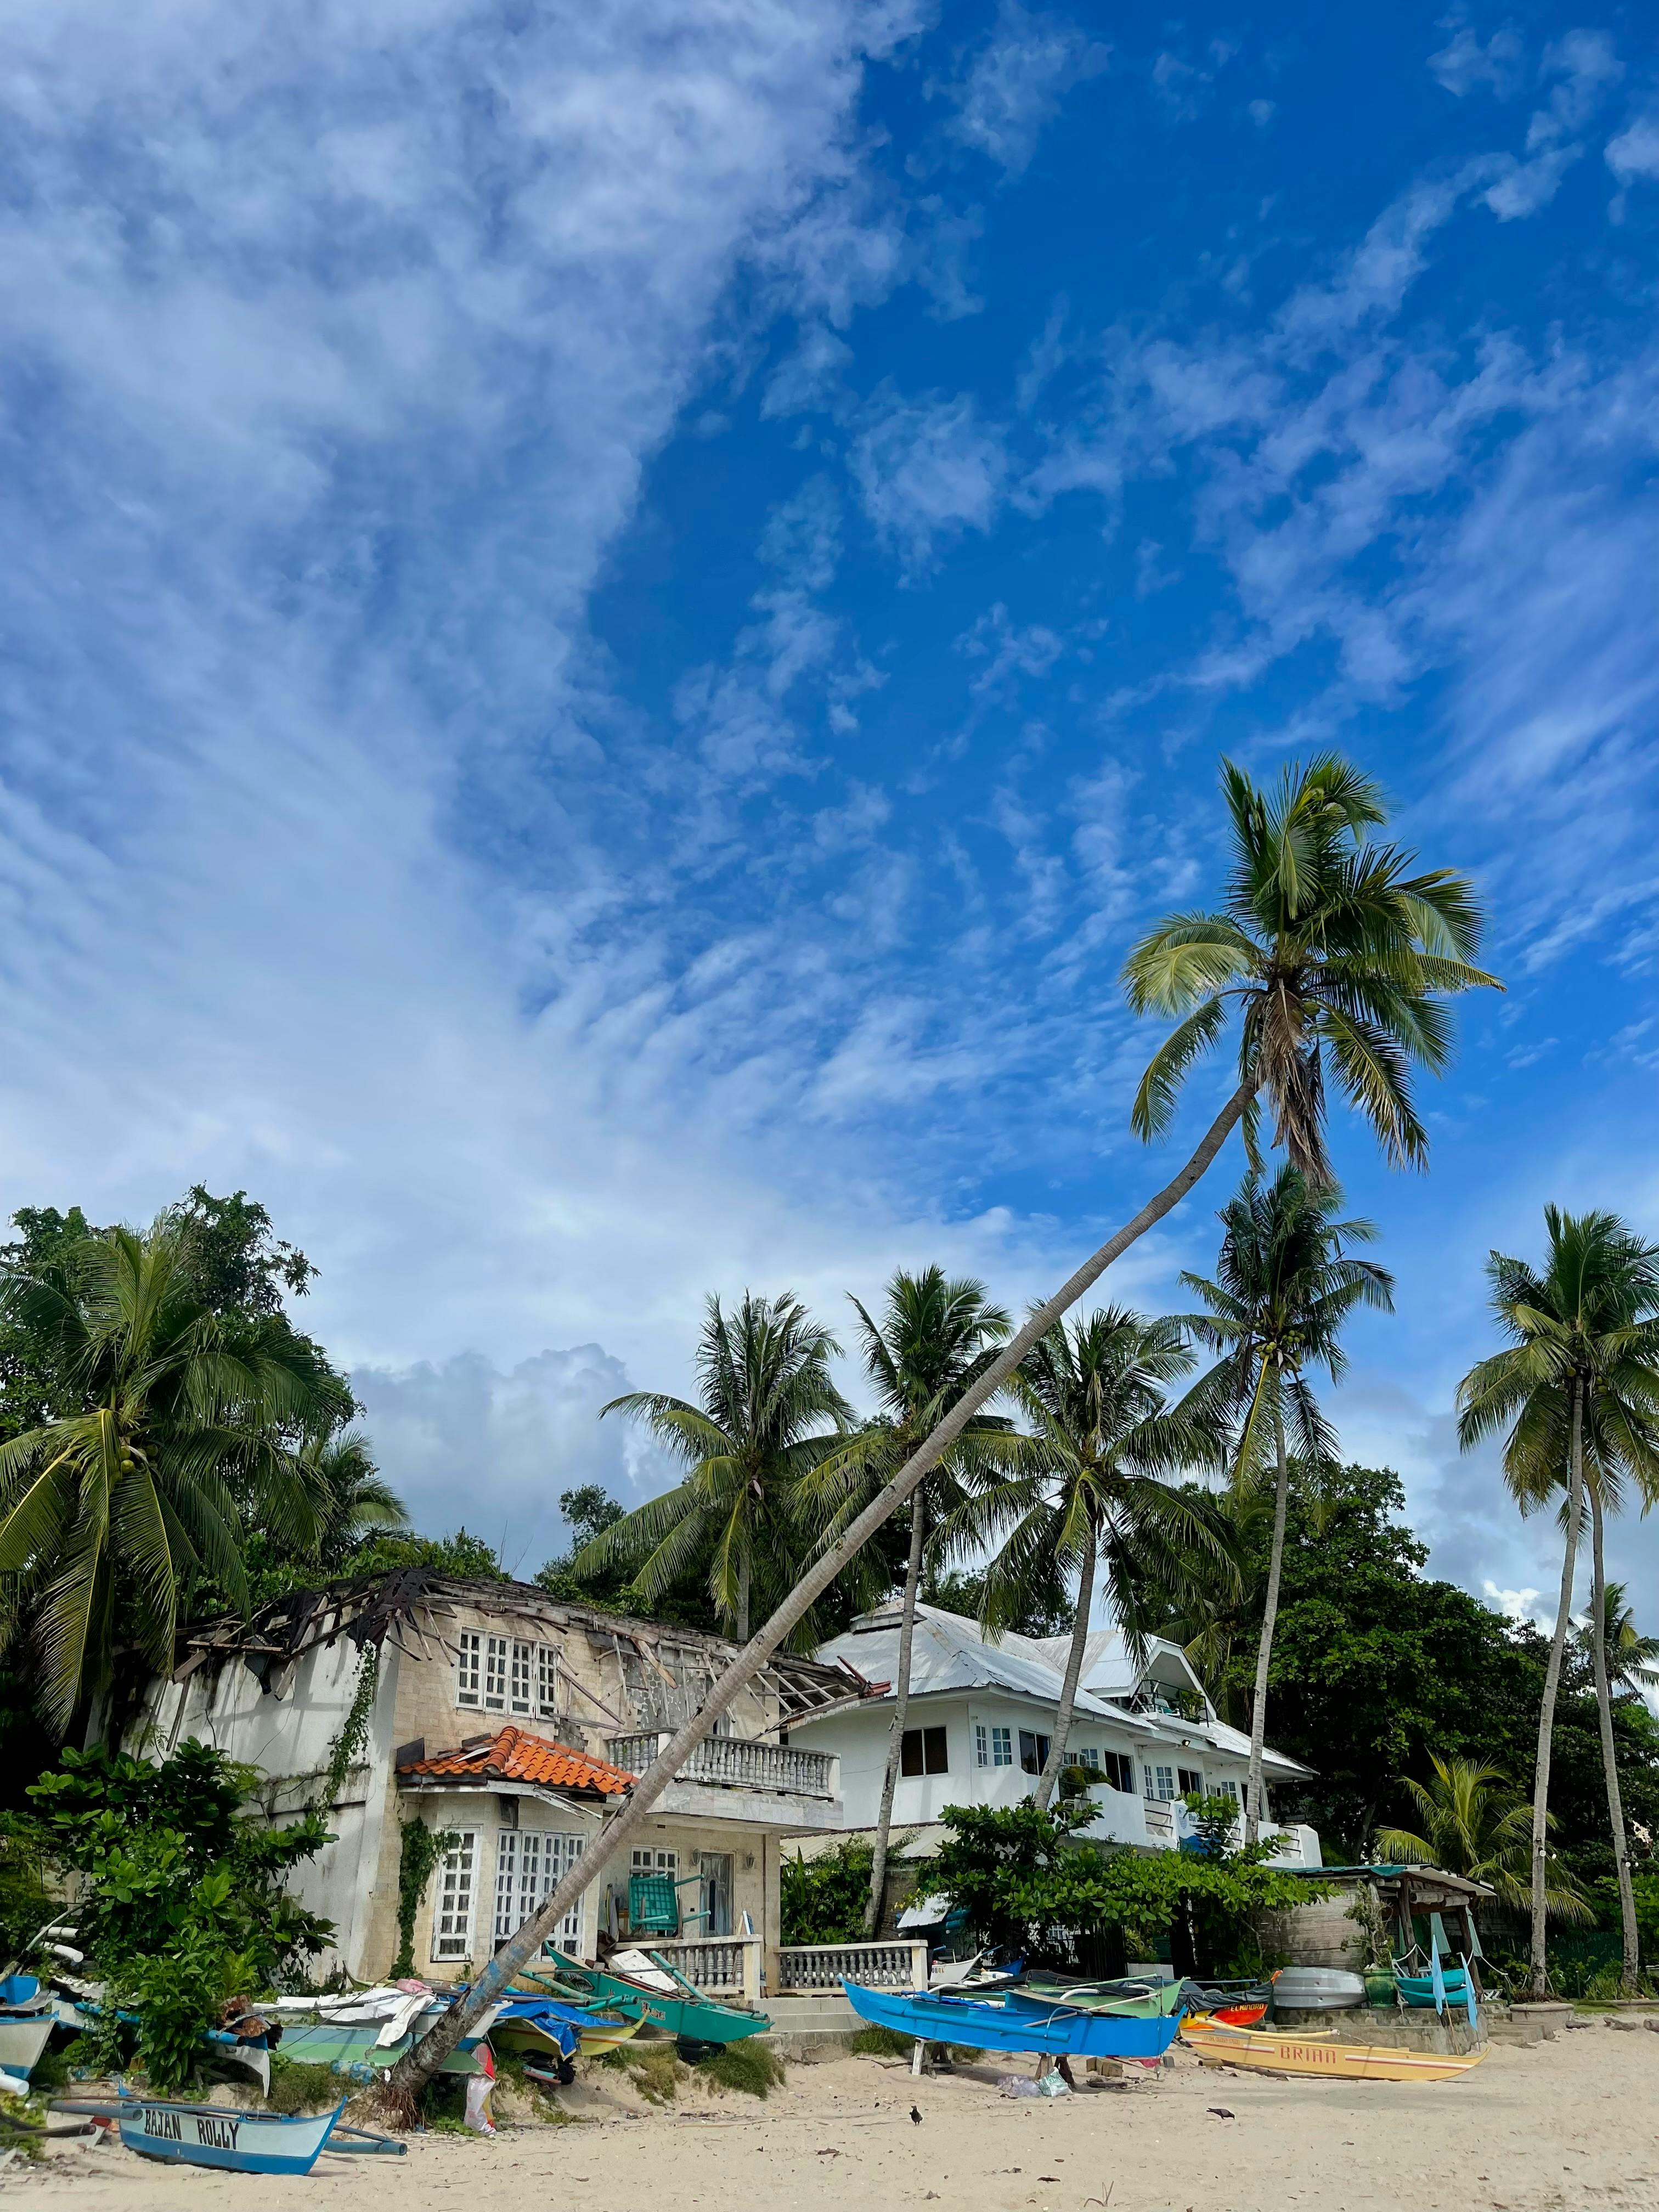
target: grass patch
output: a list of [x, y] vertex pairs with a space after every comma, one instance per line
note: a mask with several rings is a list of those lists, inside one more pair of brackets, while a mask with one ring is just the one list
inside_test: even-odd
[[872, 2025], [862, 2027], [847, 2038], [847, 2047], [854, 2054], [883, 2057], [910, 2057], [916, 2039], [889, 2027]]
[[270, 2088], [266, 2102], [268, 2110], [281, 2115], [308, 2114], [327, 2110], [338, 2103], [348, 2092], [344, 2080], [328, 2065], [288, 2060], [277, 2051], [271, 2053]]
[[624, 2068], [639, 2093], [652, 2105], [665, 2106], [676, 2100], [681, 2063], [673, 2043], [666, 2041], [640, 2046], [632, 2042], [623, 2047], [628, 2054], [624, 2061]]
[[787, 2070], [781, 2057], [758, 2039], [750, 2039], [724, 2046], [698, 2063], [695, 2070], [700, 2075], [726, 2088], [741, 2091], [764, 2100], [772, 2087], [782, 2085]]

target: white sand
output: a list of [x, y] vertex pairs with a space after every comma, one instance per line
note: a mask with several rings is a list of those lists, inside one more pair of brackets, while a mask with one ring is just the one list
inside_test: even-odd
[[766, 2103], [693, 2086], [668, 2110], [646, 2108], [615, 2075], [590, 2074], [572, 2096], [591, 2116], [578, 2126], [505, 2125], [493, 2141], [419, 2136], [400, 2160], [323, 2160], [307, 2180], [257, 2179], [155, 2166], [117, 2148], [58, 2150], [43, 2167], [8, 2170], [0, 2186], [66, 2212], [166, 2212], [170, 2206], [255, 2212], [304, 2205], [385, 2212], [450, 2204], [468, 2212], [769, 2212], [824, 2207], [882, 2212], [931, 2203], [972, 2212], [1282, 2212], [1290, 2205], [1358, 2212], [1376, 2207], [1534, 2212], [1659, 2204], [1659, 2033], [1616, 2033], [1599, 2025], [1531, 2049], [1497, 2048], [1471, 2075], [1438, 2085], [1281, 2081], [1202, 2069], [1183, 2051], [1176, 2069], [1054, 2101], [1000, 2097], [994, 2065], [912, 2081], [902, 2062], [855, 2058], [796, 2067]]

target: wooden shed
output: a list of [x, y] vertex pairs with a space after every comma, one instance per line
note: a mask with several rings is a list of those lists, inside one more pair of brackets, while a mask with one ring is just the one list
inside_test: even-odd
[[1431, 1867], [1379, 1863], [1306, 1870], [1310, 1887], [1328, 1887], [1332, 1893], [1287, 1911], [1264, 1915], [1260, 1937], [1264, 1953], [1273, 1963], [1342, 1968], [1362, 1974], [1368, 1966], [1425, 1966], [1433, 1943], [1443, 1956], [1464, 1955], [1478, 1966], [1480, 1951], [1475, 1911], [1495, 1893], [1490, 1887]]

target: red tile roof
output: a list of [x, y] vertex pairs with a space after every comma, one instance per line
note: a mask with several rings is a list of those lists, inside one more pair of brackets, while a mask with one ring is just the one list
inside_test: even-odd
[[608, 1795], [623, 1793], [635, 1778], [631, 1773], [555, 1741], [538, 1736], [509, 1724], [491, 1737], [477, 1739], [454, 1750], [399, 1765], [398, 1774], [455, 1778], [478, 1781], [513, 1781]]

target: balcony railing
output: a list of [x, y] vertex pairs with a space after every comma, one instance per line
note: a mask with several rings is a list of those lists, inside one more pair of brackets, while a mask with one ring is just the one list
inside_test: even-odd
[[781, 1989], [785, 1991], [837, 1990], [843, 1978], [876, 1987], [910, 1990], [928, 1986], [928, 1949], [926, 1942], [900, 1940], [883, 1942], [857, 1942], [837, 1945], [785, 1947], [778, 1953]]
[[757, 2002], [762, 1993], [762, 1940], [758, 1936], [683, 1939], [650, 1942], [649, 1946], [696, 1988], [711, 1995]]
[[[836, 1795], [836, 1754], [740, 1738], [710, 1736], [693, 1750], [678, 1773], [682, 1781], [830, 1800]], [[636, 1774], [651, 1765], [669, 1738], [665, 1734], [646, 1733], [609, 1739], [606, 1755], [612, 1763]]]
[[1148, 1798], [1143, 1801], [1146, 1831], [1149, 1841], [1173, 1845], [1176, 1839], [1175, 1818], [1172, 1805], [1166, 1802]]

